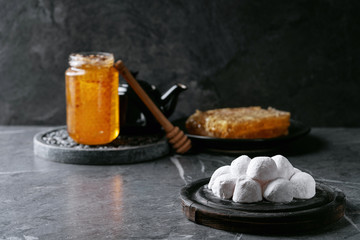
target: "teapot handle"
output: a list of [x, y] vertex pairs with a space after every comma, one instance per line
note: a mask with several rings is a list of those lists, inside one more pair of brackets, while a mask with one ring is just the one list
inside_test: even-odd
[[179, 83], [177, 83], [177, 84], [173, 86], [161, 96], [161, 102], [163, 107], [163, 111], [166, 117], [170, 117], [174, 111], [176, 107], [178, 99], [180, 93], [186, 90], [187, 90], [187, 86], [183, 84]]
[[177, 153], [182, 154], [187, 152], [191, 147], [191, 142], [183, 132], [178, 127], [174, 127], [172, 124], [164, 115], [154, 103], [142, 88], [126, 67], [120, 59], [115, 63], [115, 67], [132, 88], [135, 92], [148, 108], [153, 115], [160, 124], [164, 129], [167, 134], [166, 136], [169, 140], [169, 141], [173, 146]]

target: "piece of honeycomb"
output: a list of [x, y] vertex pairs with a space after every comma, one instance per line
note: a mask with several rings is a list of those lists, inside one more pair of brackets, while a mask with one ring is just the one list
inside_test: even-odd
[[290, 113], [272, 108], [263, 109], [260, 107], [256, 106], [254, 107], [226, 108], [203, 111], [196, 110], [196, 112], [187, 119], [186, 124], [187, 131], [191, 134], [221, 138], [249, 139], [268, 138], [273, 138], [288, 134], [288, 128], [290, 125]]

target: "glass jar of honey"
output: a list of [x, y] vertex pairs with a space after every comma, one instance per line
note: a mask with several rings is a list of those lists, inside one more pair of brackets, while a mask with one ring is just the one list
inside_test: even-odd
[[107, 53], [96, 52], [94, 53], [74, 53], [69, 56], [69, 63], [70, 67], [66, 70], [65, 76], [66, 82], [66, 100], [67, 122], [67, 129], [70, 137], [78, 143], [89, 145], [100, 145], [112, 142], [119, 135], [119, 110], [118, 87], [118, 71], [113, 67], [114, 63], [114, 58], [113, 54]]

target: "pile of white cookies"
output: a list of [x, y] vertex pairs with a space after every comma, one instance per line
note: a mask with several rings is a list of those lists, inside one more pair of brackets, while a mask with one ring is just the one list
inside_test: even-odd
[[265, 199], [272, 202], [283, 203], [291, 202], [293, 198], [302, 199], [310, 199], [316, 194], [316, 184], [314, 178], [310, 175], [292, 166], [288, 159], [281, 155], [277, 155], [272, 157], [256, 157], [252, 159], [245, 155], [243, 155], [232, 161], [231, 165], [223, 166], [217, 169], [213, 174], [207, 187], [218, 197], [224, 199], [232, 199], [234, 202], [245, 203], [259, 202]]

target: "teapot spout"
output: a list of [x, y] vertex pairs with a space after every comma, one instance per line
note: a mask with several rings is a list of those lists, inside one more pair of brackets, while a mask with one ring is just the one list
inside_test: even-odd
[[161, 102], [163, 112], [166, 117], [170, 117], [173, 112], [174, 112], [177, 102], [179, 94], [187, 89], [187, 88], [188, 87], [183, 84], [177, 83], [177, 84], [173, 86], [161, 96]]

